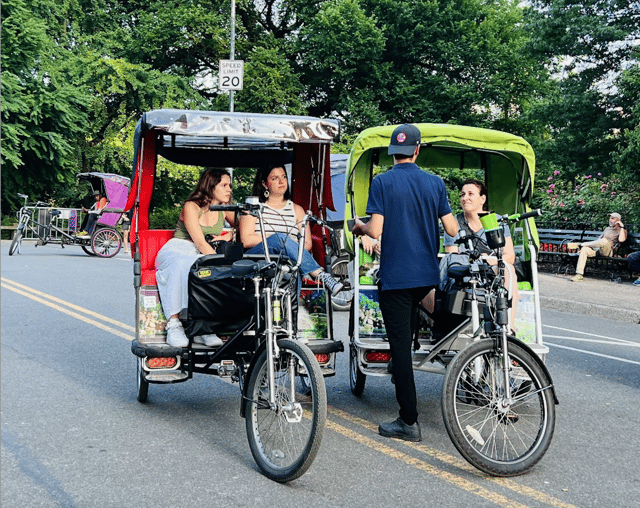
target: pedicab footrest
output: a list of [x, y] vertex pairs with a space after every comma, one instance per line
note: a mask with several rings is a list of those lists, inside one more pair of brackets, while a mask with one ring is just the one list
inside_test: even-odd
[[165, 358], [169, 357], [180, 356], [183, 348], [171, 346], [167, 344], [157, 343], [150, 344], [146, 343], [142, 343], [136, 339], [131, 343], [131, 350], [133, 354], [141, 358]]

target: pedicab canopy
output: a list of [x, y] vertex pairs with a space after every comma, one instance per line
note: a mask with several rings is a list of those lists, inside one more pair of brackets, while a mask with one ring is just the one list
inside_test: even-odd
[[294, 201], [322, 218], [326, 217], [326, 208], [334, 209], [331, 192], [330, 155], [330, 144], [340, 137], [340, 121], [299, 116], [163, 109], [144, 113], [139, 121], [135, 131], [133, 182], [125, 210], [137, 208], [132, 224], [132, 238], [135, 231], [149, 229], [149, 208], [155, 180], [157, 156], [161, 156], [175, 163], [207, 167], [236, 168], [257, 168], [270, 163], [291, 164], [292, 196]]
[[102, 224], [106, 224], [111, 226], [115, 226], [126, 204], [129, 191], [130, 179], [120, 175], [108, 173], [94, 172], [80, 173], [77, 176], [79, 181], [88, 181], [93, 191], [100, 191], [107, 200], [107, 205], [102, 214], [99, 221]]
[[[489, 209], [500, 214], [510, 214], [528, 211], [533, 192], [535, 165], [535, 156], [530, 144], [521, 137], [500, 131], [446, 124], [414, 124], [421, 130], [421, 149], [416, 163], [422, 168], [436, 174], [442, 169], [476, 169], [483, 173], [488, 192]], [[398, 125], [391, 125], [367, 129], [358, 136], [352, 148], [347, 168], [345, 220], [365, 215], [369, 188], [376, 166], [390, 168], [393, 164], [393, 157], [388, 155], [387, 150], [392, 132]], [[536, 246], [538, 239], [533, 219], [528, 220]], [[346, 235], [347, 245], [352, 246], [352, 235]]]

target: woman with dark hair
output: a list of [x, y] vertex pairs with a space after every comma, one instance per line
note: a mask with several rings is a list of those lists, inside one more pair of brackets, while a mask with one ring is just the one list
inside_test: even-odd
[[[163, 246], [158, 253], [155, 263], [157, 284], [164, 313], [169, 319], [166, 327], [168, 344], [178, 347], [187, 347], [189, 342], [178, 317], [181, 310], [188, 307], [188, 276], [190, 268], [196, 259], [204, 255], [217, 253], [204, 237], [209, 233], [215, 240], [228, 241], [232, 237], [223, 231], [225, 220], [234, 225], [234, 216], [233, 212], [209, 211], [209, 205], [228, 204], [231, 199], [231, 180], [228, 171], [223, 169], [209, 168], [201, 176], [195, 189], [186, 200], [176, 226], [174, 237]], [[214, 346], [222, 345], [222, 341], [214, 334], [194, 338], [194, 342]]]
[[[469, 258], [464, 253], [468, 252], [467, 244], [456, 245], [455, 241], [463, 235], [478, 237], [486, 242], [486, 233], [480, 221], [480, 214], [488, 210], [487, 200], [488, 196], [487, 188], [481, 181], [473, 179], [467, 179], [462, 184], [460, 192], [460, 201], [462, 212], [456, 215], [459, 227], [459, 232], [455, 237], [451, 237], [445, 231], [444, 238], [445, 250], [447, 254], [440, 262], [440, 289], [444, 291], [449, 290], [454, 281], [447, 276], [448, 267], [455, 265], [469, 265]], [[511, 291], [510, 296], [513, 300], [510, 324], [514, 327], [516, 308], [519, 295], [514, 267], [515, 259], [515, 252], [509, 228], [506, 224], [504, 228], [505, 244], [503, 248], [503, 260], [512, 268], [506, 270], [505, 279], [505, 286]], [[497, 259], [493, 254], [490, 248], [483, 242], [475, 242], [473, 247], [481, 252], [481, 259], [491, 266], [497, 266]], [[422, 303], [429, 311], [433, 311], [433, 295], [429, 294]], [[514, 280], [511, 285], [512, 275]]]
[[[303, 218], [305, 213], [302, 207], [291, 201], [287, 175], [285, 168], [277, 164], [259, 169], [254, 183], [253, 192], [264, 205], [262, 212], [268, 248], [271, 254], [284, 254], [292, 260], [296, 261], [298, 254], [298, 236]], [[333, 295], [337, 294], [343, 287], [342, 283], [327, 274], [311, 255], [312, 241], [310, 228], [307, 223], [301, 272], [321, 281]], [[256, 217], [249, 215], [243, 215], [239, 222], [239, 230], [242, 243], [249, 253], [264, 254], [264, 249], [259, 222]]]

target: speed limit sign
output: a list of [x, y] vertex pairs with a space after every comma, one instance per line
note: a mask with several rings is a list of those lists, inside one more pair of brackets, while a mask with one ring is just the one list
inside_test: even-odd
[[222, 90], [243, 90], [243, 83], [244, 61], [240, 60], [220, 60], [219, 65], [219, 88]]

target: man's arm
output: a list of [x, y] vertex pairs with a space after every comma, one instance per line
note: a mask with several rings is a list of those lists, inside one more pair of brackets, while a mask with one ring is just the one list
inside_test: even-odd
[[454, 237], [458, 234], [459, 227], [458, 222], [452, 213], [442, 216], [440, 219], [443, 225], [444, 230], [449, 236]]
[[375, 213], [371, 215], [371, 219], [365, 225], [360, 219], [356, 217], [354, 226], [352, 230], [353, 233], [359, 236], [367, 235], [368, 236], [375, 239], [379, 238], [383, 231], [384, 219], [383, 215]]

